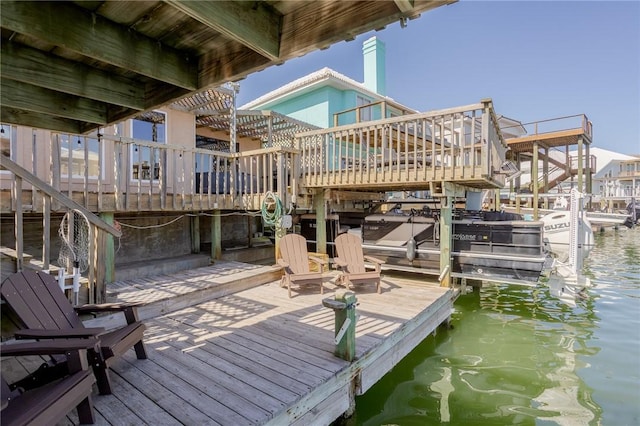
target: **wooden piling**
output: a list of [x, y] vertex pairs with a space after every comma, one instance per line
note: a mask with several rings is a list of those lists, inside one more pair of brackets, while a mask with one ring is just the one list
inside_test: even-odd
[[348, 291], [337, 291], [335, 295], [336, 301], [341, 302], [345, 304], [345, 309], [335, 309], [335, 334], [337, 340], [343, 326], [348, 318], [349, 322], [340, 340], [336, 342], [335, 355], [348, 361], [352, 361], [355, 356], [355, 339], [356, 317], [356, 297], [355, 293]]

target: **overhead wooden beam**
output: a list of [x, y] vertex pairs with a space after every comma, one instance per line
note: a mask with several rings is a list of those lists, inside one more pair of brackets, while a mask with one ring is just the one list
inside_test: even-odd
[[0, 52], [0, 63], [2, 70], [2, 78], [10, 79], [74, 95], [88, 98], [103, 102], [141, 110], [145, 109], [144, 100], [144, 89], [140, 83], [133, 80], [117, 76], [77, 62], [66, 60], [44, 52], [11, 42], [3, 41]]
[[262, 70], [270, 64], [270, 60], [262, 55], [248, 48], [244, 48], [239, 52], [235, 49], [229, 49], [225, 47], [219, 50], [225, 54], [219, 55], [215, 52], [205, 53], [199, 57], [200, 64], [199, 83], [201, 87], [216, 87], [230, 80], [235, 80], [245, 77], [249, 74], [256, 71]]
[[3, 1], [0, 21], [3, 28], [47, 42], [103, 62], [190, 90], [197, 90], [197, 61], [188, 54], [175, 49], [100, 16], [66, 2], [15, 2]]
[[[388, 25], [395, 19], [399, 20], [405, 16], [393, 1], [379, 1], [365, 2], [341, 1], [339, 2], [303, 2], [302, 6], [284, 17], [282, 27], [280, 55], [282, 59], [287, 59], [305, 54], [315, 50], [325, 48], [337, 42], [354, 38], [361, 33]], [[357, 9], [358, 24], [351, 21]], [[345, 31], [346, 27], [350, 31]]]
[[398, 8], [401, 12], [406, 13], [412, 11], [414, 6], [414, 1], [412, 0], [394, 0]]
[[279, 56], [281, 16], [274, 11], [269, 9], [263, 2], [235, 1], [192, 1], [188, 2], [173, 0], [164, 0], [169, 4], [198, 21], [234, 40], [238, 41], [251, 49], [272, 60], [277, 60]]
[[181, 98], [186, 95], [192, 93], [189, 90], [178, 87], [155, 82], [145, 86], [145, 108], [146, 110], [169, 104]]
[[62, 93], [39, 87], [3, 78], [0, 85], [0, 104], [6, 107], [24, 110], [43, 114], [54, 115], [61, 117], [103, 125], [107, 124], [107, 105], [103, 103]]
[[87, 129], [83, 124], [75, 120], [66, 119], [12, 108], [8, 108], [3, 105], [0, 108], [0, 116], [3, 122], [10, 123], [17, 125], [52, 130], [66, 133], [81, 134]]

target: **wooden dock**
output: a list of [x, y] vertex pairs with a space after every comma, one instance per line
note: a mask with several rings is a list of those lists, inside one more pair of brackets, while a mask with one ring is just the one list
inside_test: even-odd
[[[290, 299], [277, 280], [257, 285], [238, 292], [184, 306], [180, 302], [172, 312], [166, 299], [151, 303], [162, 303], [164, 314], [146, 320], [145, 342], [149, 360], [137, 360], [133, 350], [112, 367], [114, 394], [106, 396], [94, 395], [94, 403], [99, 425], [134, 424], [173, 425], [328, 424], [349, 409], [354, 397], [365, 392], [451, 314], [454, 291], [425, 282], [425, 276], [387, 275], [382, 280], [382, 294], [375, 293], [375, 285], [363, 286], [357, 290], [359, 320], [356, 329], [356, 359], [350, 363], [334, 356], [334, 312], [322, 306], [322, 298], [334, 297], [336, 276], [329, 272], [325, 281], [325, 295], [320, 295], [316, 287], [304, 288]], [[207, 281], [219, 281], [234, 268], [242, 282], [248, 282], [247, 274], [266, 272], [249, 264], [245, 271], [237, 271], [241, 264], [234, 262], [189, 271], [176, 287], [184, 288], [190, 282], [199, 293]], [[149, 278], [145, 286], [139, 281], [130, 287], [137, 287], [142, 297], [149, 297], [149, 288], [155, 285]], [[16, 373], [20, 367], [3, 363], [3, 372]], [[119, 294], [133, 300], [133, 290], [125, 291], [123, 283]], [[76, 420], [74, 412], [68, 419], [72, 424]], [[167, 280], [166, 276], [158, 276], [159, 282]]]

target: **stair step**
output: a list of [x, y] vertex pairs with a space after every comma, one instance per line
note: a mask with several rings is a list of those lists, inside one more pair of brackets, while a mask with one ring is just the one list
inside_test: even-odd
[[[185, 272], [158, 275], [141, 280], [133, 279], [111, 283], [110, 297], [107, 302], [141, 303], [137, 310], [139, 319], [144, 321], [174, 311], [202, 303], [208, 300], [228, 295], [267, 283], [280, 280], [282, 273], [281, 268], [262, 265], [245, 264], [233, 261], [217, 261], [215, 264]], [[85, 326], [112, 329], [126, 324], [124, 316], [120, 312], [84, 320]]]
[[193, 269], [209, 265], [211, 263], [209, 255], [197, 254], [136, 262], [124, 264], [117, 264], [115, 267], [115, 281], [119, 281], [177, 272], [182, 270]]
[[[18, 257], [18, 254], [16, 250], [12, 248], [6, 247], [2, 246], [4, 247], [0, 247], [0, 253], [3, 257], [7, 257], [15, 261]], [[32, 255], [25, 253], [23, 253], [23, 261], [25, 264], [30, 262], [33, 257]]]

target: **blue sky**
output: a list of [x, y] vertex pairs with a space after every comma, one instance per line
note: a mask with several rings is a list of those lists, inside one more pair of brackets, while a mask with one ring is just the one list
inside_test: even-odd
[[640, 1], [462, 1], [427, 12], [403, 28], [396, 22], [383, 30], [364, 34], [349, 42], [340, 42], [323, 51], [318, 51], [251, 75], [240, 83], [239, 106], [289, 82], [326, 66], [359, 81], [363, 82], [362, 42], [375, 34], [386, 46], [387, 95], [395, 100], [420, 111], [426, 111], [475, 103], [484, 98], [492, 98], [497, 113], [519, 120], [524, 123], [585, 113], [593, 124], [593, 146], [628, 154], [640, 154]]

